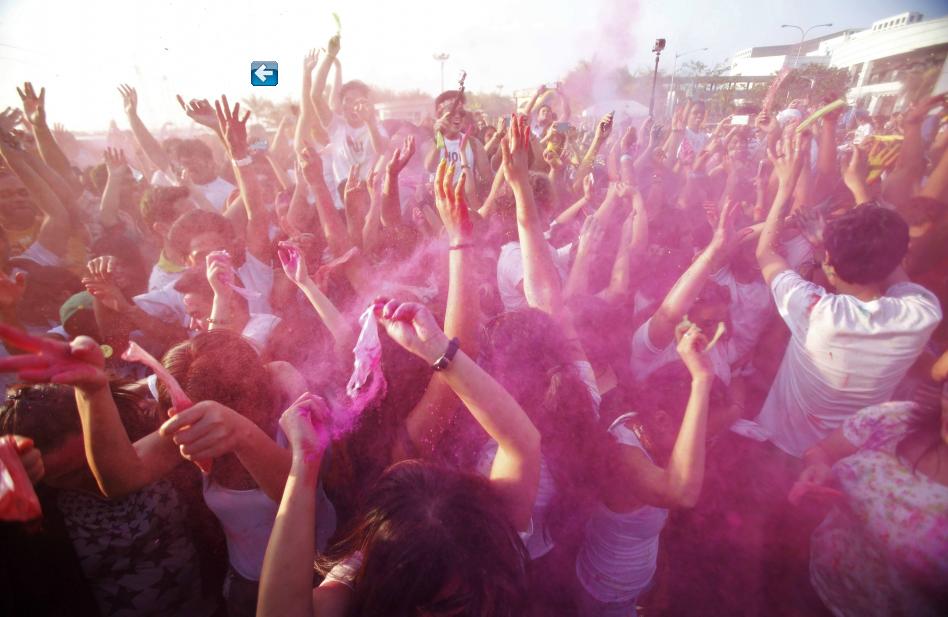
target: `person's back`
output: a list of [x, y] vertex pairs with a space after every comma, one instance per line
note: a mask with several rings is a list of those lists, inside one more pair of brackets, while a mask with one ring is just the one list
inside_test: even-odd
[[791, 332], [791, 339], [777, 375], [757, 421], [767, 430], [773, 443], [797, 457], [859, 409], [887, 401], [926, 343], [943, 315], [936, 297], [922, 286], [893, 278], [907, 246], [907, 229], [896, 213], [876, 206], [861, 206], [830, 225], [827, 231], [827, 274], [840, 293], [834, 294], [788, 270], [776, 275], [771, 286], [778, 310]]

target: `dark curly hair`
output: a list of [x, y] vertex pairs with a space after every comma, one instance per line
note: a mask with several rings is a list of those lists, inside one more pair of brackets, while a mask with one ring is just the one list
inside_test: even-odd
[[828, 255], [828, 261], [842, 280], [852, 284], [873, 284], [882, 282], [892, 273], [905, 257], [909, 242], [908, 224], [897, 212], [872, 203], [860, 205], [828, 224], [825, 235], [825, 245]]

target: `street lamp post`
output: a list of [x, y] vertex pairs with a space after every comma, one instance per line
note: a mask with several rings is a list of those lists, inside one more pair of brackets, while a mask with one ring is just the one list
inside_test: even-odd
[[440, 92], [444, 92], [444, 70], [445, 62], [450, 58], [450, 54], [442, 52], [443, 53], [434, 54], [433, 59], [440, 62], [440, 69], [441, 87]]
[[797, 69], [803, 45], [809, 32], [814, 29], [824, 27], [832, 27], [833, 23], [827, 23], [825, 24], [818, 24], [810, 27], [804, 30], [801, 26], [797, 25], [783, 24], [780, 28], [793, 28], [799, 30], [801, 33], [801, 39], [799, 44], [798, 44], [793, 67], [792, 68]]
[[668, 108], [674, 108], [674, 106], [677, 102], [677, 98], [675, 90], [675, 81], [677, 69], [677, 58], [694, 53], [708, 51], [708, 48], [699, 48], [677, 53], [674, 56], [673, 65], [673, 69], [671, 77], [671, 83], [669, 93], [670, 103]]

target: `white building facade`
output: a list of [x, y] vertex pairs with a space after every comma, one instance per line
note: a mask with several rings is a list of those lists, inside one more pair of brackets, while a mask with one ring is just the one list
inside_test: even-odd
[[811, 64], [847, 69], [851, 76], [851, 86], [847, 94], [848, 101], [873, 113], [886, 114], [905, 106], [909, 97], [918, 94], [919, 90], [937, 93], [948, 91], [948, 16], [927, 20], [919, 13], [907, 12], [877, 21], [868, 29], [843, 31], [806, 41], [801, 44], [761, 47], [742, 50], [732, 57], [728, 74], [734, 76], [770, 76], [785, 68], [795, 68]]

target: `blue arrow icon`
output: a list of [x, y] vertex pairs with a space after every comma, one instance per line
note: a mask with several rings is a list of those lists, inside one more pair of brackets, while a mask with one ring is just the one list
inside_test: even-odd
[[251, 61], [251, 86], [276, 86], [278, 83], [278, 63], [275, 61]]

